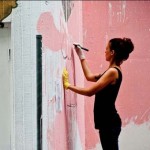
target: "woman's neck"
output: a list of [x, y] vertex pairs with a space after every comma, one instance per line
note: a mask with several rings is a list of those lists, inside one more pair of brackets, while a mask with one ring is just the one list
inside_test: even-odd
[[109, 68], [116, 67], [120, 68], [120, 65], [119, 65], [114, 62], [115, 63], [110, 63], [109, 66]]

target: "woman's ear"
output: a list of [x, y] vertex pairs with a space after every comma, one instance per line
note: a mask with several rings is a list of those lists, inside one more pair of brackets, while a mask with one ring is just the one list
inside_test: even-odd
[[114, 55], [115, 53], [115, 51], [113, 50], [111, 50], [111, 55]]

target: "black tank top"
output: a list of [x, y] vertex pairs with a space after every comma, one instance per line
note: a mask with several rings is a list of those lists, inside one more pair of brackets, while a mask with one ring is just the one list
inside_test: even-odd
[[[96, 93], [95, 95], [94, 112], [94, 116], [95, 128], [98, 129], [102, 128], [116, 125], [120, 125], [121, 124], [121, 120], [120, 117], [117, 112], [115, 105], [115, 103], [119, 90], [122, 80], [122, 74], [120, 70], [116, 67], [113, 67], [117, 69], [118, 73], [118, 77], [115, 84], [110, 84], [101, 90]], [[102, 76], [106, 71], [101, 75]]]

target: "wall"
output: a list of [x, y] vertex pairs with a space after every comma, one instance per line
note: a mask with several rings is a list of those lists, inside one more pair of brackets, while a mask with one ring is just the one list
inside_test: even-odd
[[19, 150], [26, 149], [28, 150], [37, 148], [37, 142], [36, 107], [36, 34], [42, 34], [42, 55], [43, 63], [42, 61], [43, 88], [42, 95], [43, 99], [42, 106], [42, 114], [41, 118], [42, 124], [42, 146], [44, 150], [55, 150], [59, 149], [63, 150], [76, 150], [85, 149], [84, 106], [84, 97], [73, 93], [69, 91], [64, 91], [62, 81], [62, 71], [65, 66], [70, 74], [70, 81], [83, 87], [84, 82], [83, 75], [79, 61], [73, 48], [73, 42], [78, 42], [82, 43], [82, 2], [58, 1], [18, 1], [18, 7], [13, 11], [12, 18], [12, 38], [13, 60], [13, 91], [14, 95], [13, 108], [14, 112], [13, 116], [12, 139], [12, 149]]
[[[84, 124], [84, 104], [83, 97], [69, 91], [64, 91], [62, 83], [62, 71], [65, 66], [70, 74], [70, 81], [74, 84], [79, 84], [83, 85], [84, 81], [82, 75], [80, 75], [81, 70], [81, 66], [79, 67], [79, 63], [75, 63], [78, 61], [74, 53], [73, 46], [73, 41], [78, 41], [82, 42], [82, 2], [71, 2], [67, 1], [62, 3], [61, 1], [53, 4], [56, 6], [53, 11], [49, 10], [44, 12], [40, 14], [37, 25], [37, 29], [39, 33], [43, 36], [43, 95], [43, 149], [46, 150], [56, 149], [67, 150], [77, 150], [84, 149], [85, 145]], [[81, 98], [80, 102], [77, 100]]]
[[[36, 126], [36, 33], [37, 35], [36, 27], [37, 19], [41, 10], [39, 3], [34, 2], [22, 1], [18, 1], [18, 7], [13, 10], [11, 18], [11, 40], [12, 58], [13, 78], [12, 76], [13, 82], [13, 88], [11, 89], [13, 93], [13, 106], [12, 104], [13, 112], [12, 123], [11, 150], [33, 150], [37, 149], [36, 147], [37, 143], [36, 138], [37, 140], [36, 131], [37, 133]], [[32, 8], [37, 8], [36, 10]]]
[[91, 49], [86, 55], [89, 65], [94, 72], [103, 72], [108, 65], [105, 61], [104, 54], [106, 44], [111, 37], [122, 37], [126, 36], [131, 38], [135, 45], [135, 51], [131, 55], [128, 61], [123, 64], [122, 68], [124, 76], [120, 92], [118, 96], [117, 107], [123, 122], [122, 132], [120, 136], [120, 146], [122, 150], [150, 150], [149, 137], [149, 95], [149, 78], [147, 74], [149, 71], [149, 30], [149, 1], [138, 2], [128, 1], [38, 1], [18, 1], [18, 7], [13, 11], [12, 18], [12, 30], [13, 72], [13, 108], [12, 143], [12, 149], [19, 150], [35, 150], [37, 145], [36, 136], [37, 132], [36, 125], [36, 35], [41, 34], [43, 38], [42, 42], [43, 46], [42, 51], [43, 65], [43, 100], [42, 104], [43, 114], [41, 117], [43, 125], [43, 150], [94, 150], [101, 149], [98, 133], [94, 128], [93, 117], [93, 97], [88, 98], [69, 91], [64, 91], [62, 84], [61, 76], [63, 68], [66, 67], [70, 75], [70, 82], [79, 86], [90, 86], [91, 84], [85, 81], [79, 60], [72, 46], [73, 42], [78, 42]]
[[1, 44], [0, 53], [0, 121], [1, 119], [0, 128], [0, 149], [6, 150], [10, 148], [11, 142], [10, 143], [11, 127], [11, 116], [12, 112], [11, 105], [11, 95], [10, 91], [11, 83], [11, 58], [9, 54], [10, 54], [10, 45], [11, 37], [10, 32], [11, 34], [10, 25], [10, 24], [5, 22], [5, 24], [4, 28], [0, 28], [0, 46]]
[[[150, 150], [149, 138], [150, 140], [150, 132], [149, 128], [150, 122], [149, 118], [150, 112], [149, 107], [150, 103], [149, 100], [150, 96], [149, 92], [150, 84], [149, 86], [150, 80], [148, 74], [150, 70], [149, 67], [150, 60], [149, 51], [150, 27], [149, 29], [150, 22], [148, 18], [150, 13], [149, 12], [150, 2], [148, 1], [106, 1], [83, 1], [83, 29], [84, 45], [90, 49], [90, 51], [86, 56], [90, 66], [94, 72], [102, 72], [106, 69], [108, 65], [105, 61], [104, 51], [107, 43], [109, 39], [116, 37], [128, 37], [132, 39], [134, 43], [135, 47], [134, 51], [130, 56], [129, 60], [123, 63], [122, 67], [123, 75], [123, 81], [119, 95], [116, 103], [118, 111], [122, 117], [123, 126], [119, 141], [120, 147], [121, 150]], [[93, 117], [93, 103], [94, 97], [90, 98], [85, 98], [85, 122], [86, 128], [86, 149], [101, 149], [99, 142], [98, 132], [94, 130]], [[90, 86], [90, 83], [86, 82], [86, 86]]]

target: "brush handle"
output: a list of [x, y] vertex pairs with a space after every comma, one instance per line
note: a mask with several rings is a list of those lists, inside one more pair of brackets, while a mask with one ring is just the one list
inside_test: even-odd
[[75, 46], [79, 46], [82, 50], [89, 51], [89, 49], [83, 47], [78, 44], [72, 44]]

